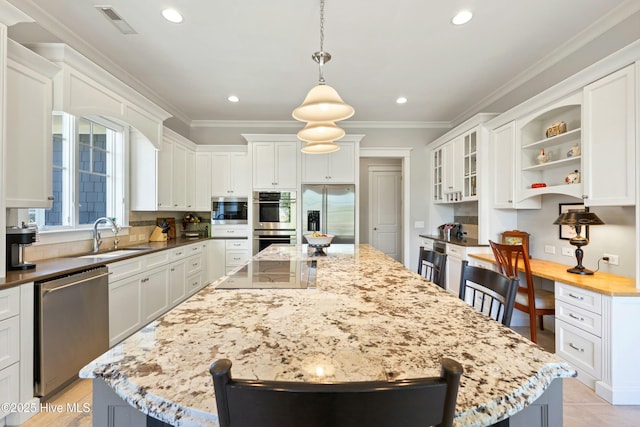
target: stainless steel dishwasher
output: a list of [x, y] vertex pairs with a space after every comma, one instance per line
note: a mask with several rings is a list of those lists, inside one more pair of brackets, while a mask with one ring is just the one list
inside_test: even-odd
[[89, 362], [109, 349], [108, 268], [102, 266], [50, 280], [36, 283], [35, 313], [36, 347], [34, 366], [35, 394], [45, 398], [77, 378], [79, 370]]

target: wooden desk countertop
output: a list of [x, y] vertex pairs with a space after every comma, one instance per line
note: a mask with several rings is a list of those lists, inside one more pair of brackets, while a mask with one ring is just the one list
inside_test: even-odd
[[[531, 258], [530, 263], [533, 275], [547, 279], [564, 283], [606, 295], [613, 296], [627, 296], [640, 297], [640, 289], [636, 287], [636, 283], [635, 279], [602, 272], [595, 272], [594, 275], [582, 275], [570, 273], [566, 271], [570, 266], [549, 261]], [[470, 254], [469, 256], [480, 260], [497, 264], [492, 253], [486, 254]], [[519, 270], [524, 272], [524, 267], [520, 266]]]

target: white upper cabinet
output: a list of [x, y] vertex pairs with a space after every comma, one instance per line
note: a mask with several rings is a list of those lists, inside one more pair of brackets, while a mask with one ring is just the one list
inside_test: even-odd
[[6, 159], [11, 159], [5, 163], [5, 183], [6, 207], [25, 208], [50, 208], [53, 202], [52, 181], [52, 78], [60, 69], [55, 65], [16, 43], [8, 39], [8, 59], [6, 73]]
[[195, 211], [207, 211], [211, 210], [212, 184], [212, 153], [208, 152], [195, 152]]
[[445, 144], [443, 148], [443, 158], [444, 162], [443, 179], [443, 189], [446, 201], [462, 201], [463, 177], [462, 167], [463, 151], [463, 144], [464, 138], [461, 136]]
[[584, 151], [584, 193], [585, 205], [592, 206], [635, 205], [636, 161], [636, 97], [637, 95], [635, 65], [631, 65], [584, 87], [583, 129]]
[[296, 189], [297, 185], [297, 161], [298, 155], [297, 142], [256, 142], [252, 144], [253, 164], [253, 189]]
[[444, 149], [442, 146], [433, 150], [431, 155], [432, 161], [432, 170], [433, 178], [432, 189], [433, 191], [432, 196], [432, 200], [438, 203], [444, 201], [443, 182], [443, 170], [444, 164], [443, 157]]
[[248, 197], [250, 190], [250, 174], [248, 158], [247, 154], [242, 152], [212, 152], [211, 157], [212, 180], [211, 183], [211, 196], [214, 197], [226, 196], [231, 197]]
[[356, 166], [355, 163], [357, 158], [356, 151], [356, 143], [352, 142], [336, 142], [341, 147], [338, 151], [326, 154], [312, 154], [302, 153], [301, 158], [302, 183], [354, 183]]
[[539, 198], [531, 198], [516, 202], [514, 192], [515, 188], [514, 181], [515, 168], [514, 164], [515, 160], [516, 138], [516, 125], [514, 120], [491, 132], [492, 169], [493, 189], [493, 206], [500, 209], [509, 208], [541, 208], [541, 203]]
[[[141, 132], [131, 129], [131, 210], [189, 211], [195, 210], [196, 198], [196, 167], [195, 144], [169, 129], [165, 128], [160, 150], [156, 150], [152, 143]], [[210, 198], [203, 210], [210, 210]]]

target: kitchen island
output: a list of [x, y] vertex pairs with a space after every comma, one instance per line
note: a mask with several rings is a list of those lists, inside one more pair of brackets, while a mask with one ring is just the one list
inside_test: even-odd
[[[81, 378], [94, 378], [94, 425], [106, 425], [108, 416], [127, 404], [141, 413], [171, 425], [218, 426], [212, 381], [208, 369], [213, 360], [224, 358], [232, 360], [234, 377], [267, 380], [340, 382], [346, 381], [387, 380], [440, 375], [439, 358], [448, 357], [460, 362], [464, 368], [456, 409], [455, 426], [483, 426], [512, 416], [533, 403], [545, 405], [554, 426], [562, 423], [561, 381], [554, 379], [575, 376], [568, 364], [502, 325], [476, 312], [465, 303], [370, 246], [332, 245], [325, 256], [315, 256], [317, 268], [314, 288], [282, 289], [216, 289], [226, 278], [212, 284], [97, 359], [82, 370]], [[305, 245], [273, 245], [256, 256], [254, 260], [302, 260], [313, 254]]]

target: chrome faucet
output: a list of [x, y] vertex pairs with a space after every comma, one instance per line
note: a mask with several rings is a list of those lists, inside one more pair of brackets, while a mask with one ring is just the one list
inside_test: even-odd
[[102, 244], [101, 234], [98, 230], [98, 226], [100, 223], [107, 222], [111, 224], [111, 229], [114, 234], [114, 249], [117, 249], [119, 241], [118, 237], [118, 233], [120, 228], [113, 219], [106, 217], [101, 217], [96, 220], [93, 225], [93, 252], [98, 252], [101, 244]]

